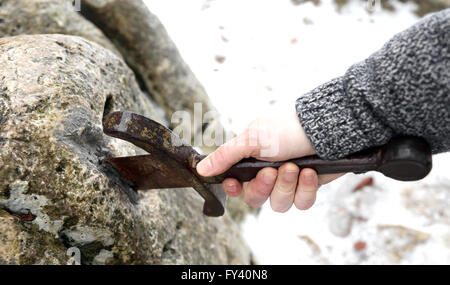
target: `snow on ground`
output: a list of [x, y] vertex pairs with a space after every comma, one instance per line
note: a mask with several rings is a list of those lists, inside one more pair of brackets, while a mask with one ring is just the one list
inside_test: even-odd
[[[419, 19], [412, 13], [414, 6], [410, 4], [395, 3], [397, 8], [395, 13], [378, 10], [371, 14], [367, 13], [364, 2], [353, 0], [339, 13], [331, 0], [322, 0], [320, 7], [309, 3], [296, 6], [288, 0], [152, 0], [145, 3], [162, 21], [186, 61], [203, 84], [214, 103], [223, 116], [223, 123], [237, 133], [259, 115], [276, 110], [294, 109], [294, 100], [311, 89], [335, 77], [342, 75], [350, 65], [365, 58], [378, 49], [394, 34], [403, 30]], [[321, 189], [315, 206], [309, 211], [292, 210], [284, 214], [273, 213], [267, 202], [258, 217], [249, 216], [243, 225], [244, 235], [257, 260], [264, 264], [450, 264], [450, 201], [449, 154], [435, 156], [433, 172], [423, 182], [403, 183], [387, 179], [377, 172], [358, 176], [349, 174]], [[354, 188], [364, 177], [373, 177], [374, 184], [353, 193]]]

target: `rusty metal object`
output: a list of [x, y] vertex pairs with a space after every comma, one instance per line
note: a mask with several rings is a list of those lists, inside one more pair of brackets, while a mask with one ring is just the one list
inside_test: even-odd
[[[104, 133], [108, 135], [128, 141], [147, 151], [148, 155], [128, 157], [109, 158], [105, 159], [118, 171], [122, 178], [129, 181], [139, 190], [167, 188], [193, 187], [205, 200], [203, 214], [210, 216], [220, 216], [224, 214], [226, 196], [220, 185], [225, 178], [232, 177], [242, 181], [248, 181], [254, 178], [259, 171], [266, 167], [278, 168], [286, 162], [267, 162], [251, 158], [242, 160], [231, 168], [224, 174], [212, 177], [201, 177], [196, 170], [196, 164], [205, 157], [200, 155], [189, 145], [184, 144], [178, 136], [165, 127], [152, 120], [130, 112], [114, 112], [104, 122]], [[392, 140], [385, 146], [371, 149], [351, 155], [343, 159], [331, 161], [321, 159], [317, 156], [312, 156], [290, 160], [301, 168], [312, 168], [319, 174], [347, 173], [345, 172], [364, 173], [370, 171], [378, 171], [389, 177], [404, 181], [411, 181], [423, 179], [430, 171], [432, 166], [431, 151], [429, 146], [423, 139], [412, 137], [400, 137]]]
[[136, 189], [141, 190], [163, 188], [172, 188], [191, 187], [195, 189], [205, 200], [203, 211], [205, 215], [212, 216], [220, 216], [224, 214], [226, 195], [219, 185], [209, 185], [202, 182], [192, 165], [195, 157], [199, 155], [191, 146], [185, 145], [179, 137], [163, 126], [152, 120], [136, 114], [128, 112], [114, 112], [106, 120], [103, 127], [105, 134], [128, 141], [150, 153], [149, 155], [117, 158], [107, 158], [106, 160], [120, 173], [121, 177], [135, 185]]

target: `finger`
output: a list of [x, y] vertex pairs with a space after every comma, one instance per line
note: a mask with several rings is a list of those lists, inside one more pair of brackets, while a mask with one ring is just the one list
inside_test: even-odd
[[243, 198], [244, 202], [253, 207], [258, 207], [262, 206], [270, 195], [275, 184], [277, 176], [277, 170], [273, 168], [264, 168], [258, 172], [257, 176], [248, 183], [244, 183], [243, 188], [244, 193]]
[[331, 182], [344, 175], [345, 175], [345, 173], [341, 173], [339, 174], [333, 174], [319, 175], [318, 178], [318, 182], [319, 186], [327, 184]]
[[236, 197], [240, 195], [242, 191], [242, 186], [240, 182], [236, 179], [232, 178], [228, 178], [223, 181], [222, 186], [227, 195], [234, 197]]
[[277, 212], [285, 212], [291, 208], [294, 201], [295, 193], [296, 188], [300, 170], [298, 166], [292, 163], [286, 163], [280, 167], [278, 171], [278, 176], [274, 188], [270, 197], [270, 201], [272, 209]]
[[319, 187], [319, 183], [318, 178], [319, 180], [317, 173], [312, 169], [304, 168], [300, 173], [299, 181], [294, 199], [294, 203], [297, 208], [301, 210], [306, 210], [310, 208], [314, 203], [316, 199], [316, 193]]
[[197, 165], [197, 170], [200, 175], [205, 176], [212, 176], [217, 175], [223, 173], [227, 170], [233, 165], [243, 159], [243, 158], [250, 157], [257, 147], [248, 145], [248, 132], [244, 132], [244, 133], [234, 138], [220, 147]]

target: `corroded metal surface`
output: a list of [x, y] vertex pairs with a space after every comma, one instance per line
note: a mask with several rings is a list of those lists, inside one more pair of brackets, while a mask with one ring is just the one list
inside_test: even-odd
[[104, 133], [108, 135], [128, 141], [136, 145], [149, 152], [149, 155], [131, 157], [113, 158], [106, 159], [120, 174], [125, 179], [132, 183], [137, 189], [141, 190], [161, 188], [170, 188], [193, 187], [205, 200], [203, 211], [205, 215], [212, 216], [220, 216], [224, 214], [224, 209], [226, 198], [224, 191], [219, 187], [203, 183], [192, 166], [194, 158], [200, 155], [190, 146], [185, 145], [181, 139], [175, 134], [163, 126], [156, 122], [140, 115], [128, 112], [114, 112], [106, 120], [104, 124]]

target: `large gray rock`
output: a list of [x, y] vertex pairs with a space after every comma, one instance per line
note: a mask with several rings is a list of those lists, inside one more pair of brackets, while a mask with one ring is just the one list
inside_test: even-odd
[[77, 37], [58, 35], [34, 35], [0, 39], [0, 64], [2, 71], [0, 78], [0, 264], [62, 264], [76, 262], [77, 252], [81, 253], [81, 262], [89, 264], [137, 264], [246, 264], [250, 263], [250, 252], [240, 236], [238, 226], [227, 216], [220, 218], [207, 218], [201, 213], [202, 200], [193, 189], [157, 190], [135, 193], [101, 162], [102, 157], [136, 154], [140, 151], [127, 143], [102, 135], [102, 118], [114, 110], [130, 110], [160, 121], [150, 100], [141, 92], [132, 72], [118, 56], [96, 44]]
[[[155, 100], [166, 112], [166, 118], [170, 121], [173, 112], [185, 110], [190, 112], [192, 119], [194, 114], [194, 103], [202, 103], [202, 114], [215, 110], [208, 97], [203, 87], [181, 57], [175, 45], [168, 35], [164, 27], [156, 16], [152, 14], [141, 0], [83, 0], [81, 11], [83, 15], [97, 25], [113, 42], [131, 67], [141, 78], [147, 90]], [[202, 129], [208, 132], [215, 130], [222, 130], [218, 117], [202, 125], [194, 126], [196, 135], [201, 133]], [[211, 147], [203, 149], [210, 151]]]
[[96, 26], [84, 18], [74, 10], [69, 1], [65, 0], [41, 0], [37, 1], [23, 0], [0, 0], [0, 37], [4, 37], [28, 34], [63, 34], [79, 36], [97, 43], [119, 55], [119, 53], [114, 46]]
[[[203, 87], [181, 57], [177, 49], [157, 17], [150, 13], [143, 2], [139, 0], [116, 1], [104, 0], [85, 0], [81, 2], [82, 11], [91, 21], [85, 19], [70, 4], [69, 0], [41, 0], [37, 1], [21, 0], [0, 0], [0, 37], [13, 36], [27, 34], [62, 34], [79, 36], [99, 44], [120, 56], [124, 56], [128, 63], [137, 74], [145, 90], [154, 98], [161, 108], [161, 113], [165, 113], [165, 121], [171, 122], [172, 114], [177, 111], [188, 111], [192, 119], [174, 123], [171, 127], [190, 127], [193, 131], [190, 136], [181, 135], [189, 142], [194, 143], [194, 135], [199, 136], [204, 132], [211, 133], [223, 132], [218, 112], [200, 124], [193, 125], [194, 103], [202, 103], [201, 115], [216, 110], [211, 103]], [[213, 150], [218, 146], [208, 146], [196, 144], [207, 153]], [[91, 23], [92, 20], [98, 27]], [[103, 32], [107, 33], [108, 39]]]

